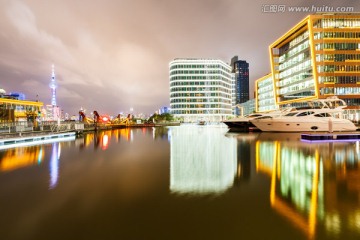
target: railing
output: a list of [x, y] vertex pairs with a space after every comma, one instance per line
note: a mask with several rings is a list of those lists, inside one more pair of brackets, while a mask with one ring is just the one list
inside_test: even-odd
[[24, 132], [43, 131], [56, 132], [73, 131], [71, 130], [78, 131], [82, 131], [85, 129], [93, 127], [94, 126], [89, 126], [92, 124], [85, 124], [81, 122], [69, 121], [63, 121], [59, 123], [56, 121], [48, 121], [38, 122], [35, 126], [33, 122], [27, 122], [23, 121], [25, 122], [0, 122], [0, 133], [19, 133]]

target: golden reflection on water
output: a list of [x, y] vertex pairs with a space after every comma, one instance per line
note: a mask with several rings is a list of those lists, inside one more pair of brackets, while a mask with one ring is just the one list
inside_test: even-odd
[[[355, 224], [358, 217], [355, 213], [360, 211], [359, 205], [360, 187], [359, 154], [358, 143], [345, 142], [304, 143], [299, 140], [297, 134], [285, 134], [287, 139], [279, 139], [279, 135], [262, 133], [256, 141], [256, 155], [255, 159], [257, 172], [271, 176], [270, 198], [271, 206], [280, 214], [285, 217], [297, 227], [302, 230], [309, 239], [316, 237], [316, 229], [318, 224], [323, 224], [329, 235], [335, 236], [346, 229], [353, 231], [360, 232], [359, 224]], [[349, 201], [354, 193], [357, 196], [353, 202]], [[345, 185], [345, 189], [339, 190]], [[343, 194], [350, 195], [345, 197]], [[340, 217], [346, 215], [349, 217]]]
[[10, 149], [5, 152], [3, 156], [0, 157], [0, 171], [12, 171], [21, 168], [33, 165], [39, 164], [43, 161], [44, 157], [44, 153], [43, 148], [42, 146], [34, 146], [30, 147], [23, 147]]

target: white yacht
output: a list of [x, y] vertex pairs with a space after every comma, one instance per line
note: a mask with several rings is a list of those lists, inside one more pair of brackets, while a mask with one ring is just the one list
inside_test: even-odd
[[232, 118], [233, 119], [223, 121], [223, 123], [227, 125], [230, 129], [230, 130], [237, 131], [253, 131], [260, 130], [253, 124], [252, 124], [251, 120], [258, 118], [270, 116], [272, 117], [279, 116], [289, 111], [289, 109], [285, 109], [281, 111], [273, 111], [265, 113], [255, 113], [243, 116]]
[[[253, 124], [262, 131], [269, 132], [295, 132], [318, 131], [356, 131], [357, 127], [349, 120], [341, 118], [341, 113], [346, 106], [346, 104], [343, 100], [333, 97], [332, 98], [315, 100], [307, 102], [308, 106], [300, 108], [294, 108], [289, 112], [283, 115], [276, 117], [262, 117], [251, 120], [252, 125]], [[339, 117], [334, 117], [335, 115], [339, 115]]]

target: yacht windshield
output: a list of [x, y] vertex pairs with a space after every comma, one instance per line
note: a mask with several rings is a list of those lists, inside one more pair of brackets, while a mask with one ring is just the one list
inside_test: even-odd
[[305, 111], [307, 112], [302, 112], [297, 115], [297, 117], [298, 117], [306, 116], [311, 115], [315, 113], [312, 111]]
[[297, 112], [291, 112], [293, 113], [289, 113], [284, 116], [286, 117], [293, 116], [297, 114]]
[[259, 117], [263, 115], [259, 114], [251, 114], [246, 116], [247, 117], [253, 117], [251, 118], [255, 117]]
[[313, 116], [318, 117], [330, 117], [332, 116], [328, 113], [318, 113], [320, 114], [316, 114]]

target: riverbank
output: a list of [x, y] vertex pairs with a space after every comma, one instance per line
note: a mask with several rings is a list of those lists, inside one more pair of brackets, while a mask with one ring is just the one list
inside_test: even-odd
[[69, 137], [74, 138], [78, 135], [88, 132], [108, 130], [126, 128], [136, 128], [157, 127], [174, 126], [178, 126], [181, 124], [178, 122], [165, 122], [161, 123], [153, 123], [149, 124], [145, 123], [139, 124], [95, 124], [73, 123], [69, 123], [51, 124], [40, 126], [34, 127], [26, 125], [16, 126], [2, 126], [2, 131], [0, 131], [0, 149], [12, 147], [16, 147], [22, 145], [36, 144], [46, 142], [50, 140], [59, 141], [64, 138], [64, 139]]

